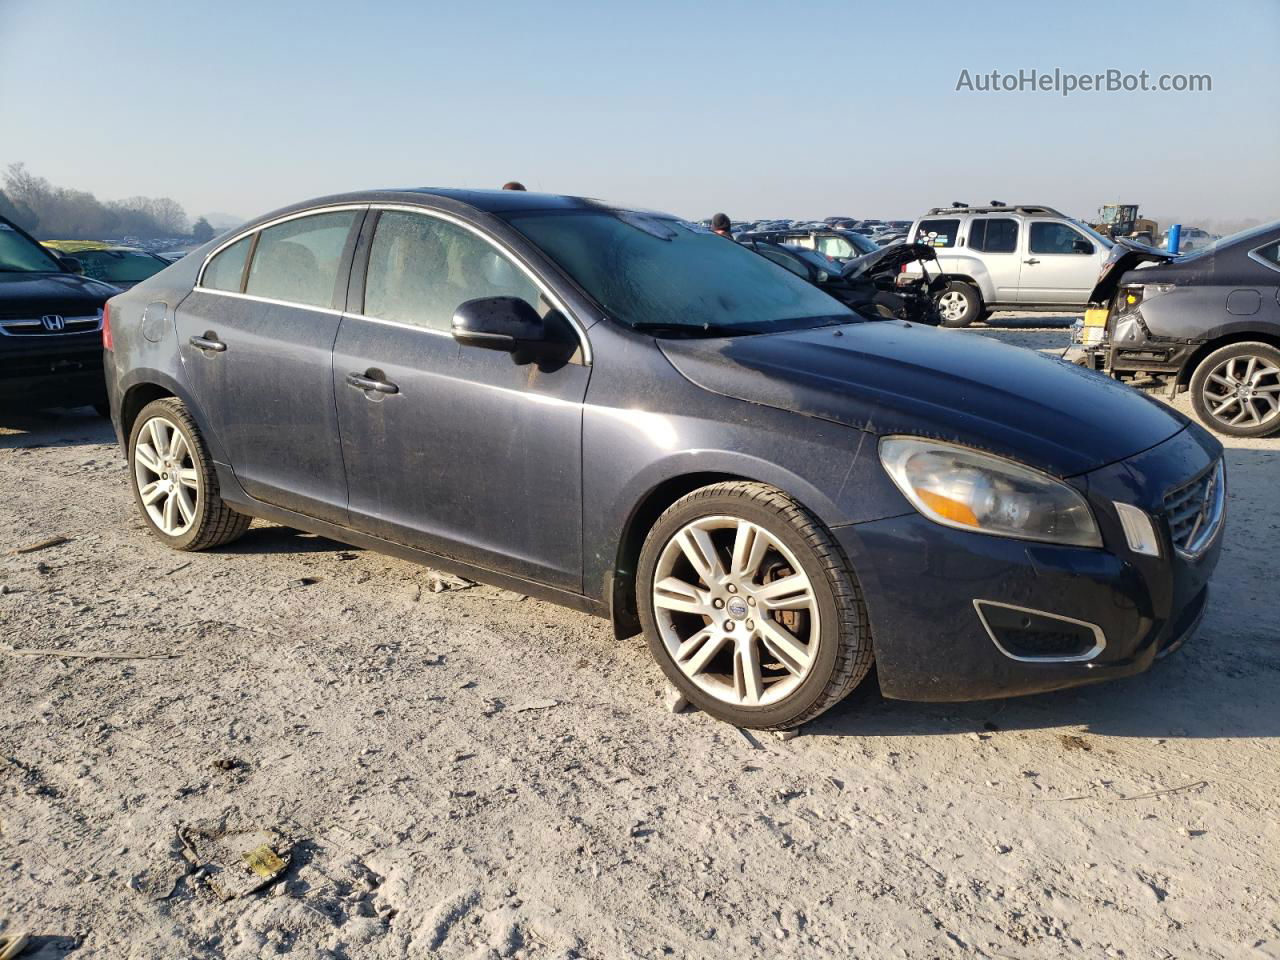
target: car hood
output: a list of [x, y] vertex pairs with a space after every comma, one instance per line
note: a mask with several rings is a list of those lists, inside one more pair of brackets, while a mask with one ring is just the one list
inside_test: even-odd
[[1109, 304], [1117, 289], [1121, 279], [1126, 272], [1144, 263], [1164, 263], [1174, 260], [1176, 255], [1132, 240], [1120, 239], [1115, 241], [1108, 257], [1101, 268], [1095, 285], [1089, 297], [1089, 302], [1101, 305]]
[[925, 244], [901, 244], [886, 247], [847, 261], [841, 272], [843, 277], [850, 280], [865, 277], [898, 273], [904, 265], [918, 261], [936, 261], [937, 255], [935, 248]]
[[120, 292], [116, 287], [71, 273], [17, 273], [0, 271], [0, 316], [39, 316], [51, 313], [59, 313], [67, 316], [91, 315], [109, 298]]
[[780, 334], [708, 339], [658, 341], [666, 357], [685, 378], [706, 390], [737, 399], [843, 424], [878, 435], [904, 433], [961, 443], [1026, 463], [1062, 478], [1083, 473], [1155, 446], [1185, 428], [1187, 418], [1121, 383], [1044, 354], [981, 337], [896, 321], [856, 323]]

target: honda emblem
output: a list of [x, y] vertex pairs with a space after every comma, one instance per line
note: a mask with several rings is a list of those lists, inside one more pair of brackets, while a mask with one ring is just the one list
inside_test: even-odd
[[41, 322], [45, 330], [51, 332], [63, 331], [65, 328], [65, 321], [63, 316], [55, 314], [41, 316]]

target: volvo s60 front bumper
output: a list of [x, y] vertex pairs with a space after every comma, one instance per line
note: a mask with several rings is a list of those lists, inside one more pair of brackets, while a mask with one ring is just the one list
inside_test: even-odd
[[[1226, 500], [1211, 490], [1202, 516], [1188, 518], [1188, 496], [1215, 475], [1222, 447], [1207, 431], [1191, 424], [1170, 439], [1142, 453], [1070, 480], [1089, 498], [1103, 536], [1104, 548], [1069, 547], [983, 535], [940, 526], [916, 513], [835, 529], [861, 584], [868, 607], [880, 684], [885, 696], [913, 700], [969, 700], [1041, 692], [1135, 674], [1148, 668], [1159, 653], [1173, 650], [1193, 633], [1206, 609], [1210, 581], [1221, 548]], [[1114, 503], [1136, 505], [1150, 516], [1159, 540], [1159, 557], [1144, 555], [1130, 549]], [[1189, 522], [1199, 518], [1194, 543], [1178, 543], [1191, 530]]]

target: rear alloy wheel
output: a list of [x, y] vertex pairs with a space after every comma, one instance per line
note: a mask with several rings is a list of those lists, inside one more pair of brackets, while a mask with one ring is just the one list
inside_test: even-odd
[[952, 328], [966, 327], [979, 318], [983, 311], [981, 294], [972, 285], [961, 281], [951, 281], [938, 297], [936, 302], [942, 326]]
[[657, 521], [642, 550], [638, 588], [642, 619], [651, 650], [669, 679], [699, 708], [727, 722], [749, 727], [782, 728], [800, 725], [843, 699], [869, 671], [872, 663], [870, 636], [861, 594], [840, 548], [812, 514], [778, 490], [759, 483], [733, 482], [702, 488], [674, 504]]
[[234, 512], [220, 498], [211, 459], [195, 424], [183, 404], [175, 398], [166, 398], [149, 403], [138, 415], [130, 435], [129, 456], [131, 483], [140, 512], [154, 535], [172, 548], [187, 551], [199, 550], [228, 543], [242, 535], [252, 521], [250, 517]]
[[1215, 431], [1237, 437], [1264, 437], [1280, 430], [1280, 350], [1268, 344], [1259, 342], [1242, 342], [1228, 345], [1211, 353], [1200, 362], [1191, 381], [1192, 401], [1197, 413], [1205, 424]]

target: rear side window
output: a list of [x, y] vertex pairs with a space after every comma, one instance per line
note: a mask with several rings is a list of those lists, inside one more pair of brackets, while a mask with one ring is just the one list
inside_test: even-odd
[[928, 219], [920, 222], [915, 239], [916, 242], [923, 243], [940, 248], [948, 248], [956, 245], [960, 223], [960, 219]]
[[245, 263], [254, 236], [250, 235], [239, 240], [222, 250], [211, 259], [205, 269], [201, 285], [213, 289], [240, 293]]
[[1003, 218], [999, 219], [987, 219], [986, 226], [984, 244], [981, 248], [984, 252], [995, 253], [1011, 253], [1015, 251], [1017, 246], [1018, 222], [1011, 219]]
[[405, 323], [441, 332], [451, 331], [454, 311], [466, 300], [499, 296], [513, 296], [524, 300], [542, 315], [545, 311], [539, 303], [539, 290], [528, 277], [492, 245], [465, 228], [426, 215], [388, 210], [380, 215], [370, 249], [365, 288], [364, 315]]
[[1255, 251], [1256, 255], [1273, 267], [1280, 267], [1280, 242], [1274, 242], [1259, 248]]
[[357, 211], [338, 211], [308, 216], [285, 222], [261, 231], [250, 269], [245, 292], [252, 295], [311, 306], [332, 307], [344, 248]]

